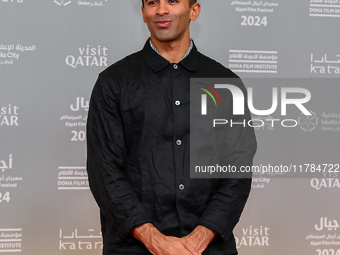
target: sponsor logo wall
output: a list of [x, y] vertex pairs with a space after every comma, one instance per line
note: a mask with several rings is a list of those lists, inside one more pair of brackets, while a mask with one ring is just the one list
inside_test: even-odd
[[[140, 1], [51, 0], [41, 1], [13, 0], [0, 0], [0, 200], [0, 254], [101, 255], [102, 243], [98, 208], [90, 192], [86, 167], [86, 125], [91, 91], [100, 72], [123, 57], [142, 48], [149, 34], [141, 16]], [[191, 36], [199, 50], [232, 70], [243, 79], [245, 86], [252, 89], [253, 122], [259, 146], [254, 162], [255, 166], [267, 169], [253, 174], [252, 189], [248, 202], [234, 233], [240, 255], [278, 255], [295, 254], [340, 255], [340, 206], [338, 202], [340, 187], [340, 120], [339, 85], [340, 65], [339, 34], [340, 2], [336, 0], [278, 0], [274, 1], [220, 0], [199, 0], [203, 10], [198, 20], [192, 23]], [[298, 87], [308, 90], [311, 96], [310, 101], [302, 104], [311, 115], [302, 113], [300, 108], [287, 103], [287, 115], [282, 114], [282, 87], [274, 84], [266, 85], [259, 81], [279, 81], [293, 79], [294, 83], [284, 83], [286, 88]], [[268, 169], [293, 169], [297, 175], [278, 172], [269, 172]], [[305, 97], [300, 93], [290, 93], [288, 99]], [[212, 99], [207, 95], [208, 113], [212, 108]], [[276, 103], [277, 110], [263, 114]], [[273, 91], [277, 93], [275, 101]]]

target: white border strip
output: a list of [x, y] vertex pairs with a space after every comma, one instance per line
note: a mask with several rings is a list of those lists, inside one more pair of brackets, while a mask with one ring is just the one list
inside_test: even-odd
[[86, 179], [87, 181], [88, 177], [58, 177], [58, 179], [64, 179], [62, 180], [67, 179], [71, 179], [69, 180], [73, 179], [71, 180], [76, 179]]
[[59, 166], [58, 169], [67, 169], [65, 170], [69, 169], [73, 169], [86, 170], [86, 167], [75, 167], [63, 166]]
[[0, 231], [22, 231], [22, 229], [21, 228], [18, 228], [14, 229], [0, 229]]
[[58, 190], [89, 190], [89, 187], [58, 187]]
[[277, 73], [277, 71], [270, 71], [254, 70], [242, 70], [232, 69], [232, 71], [237, 72], [253, 73]]
[[321, 14], [310, 14], [310, 16], [323, 17], [335, 17], [340, 18], [340, 15], [335, 15]]
[[315, 7], [327, 7], [340, 8], [340, 5], [329, 5], [315, 4], [310, 4], [310, 6]]
[[266, 53], [271, 54], [276, 54], [279, 52], [277, 51], [258, 51], [242, 50], [229, 50], [229, 52], [234, 52], [249, 53], [259, 53], [268, 54]]
[[245, 61], [241, 60], [229, 60], [229, 62], [233, 62], [248, 63], [271, 63], [275, 64], [279, 62], [276, 61], [263, 61], [249, 60]]

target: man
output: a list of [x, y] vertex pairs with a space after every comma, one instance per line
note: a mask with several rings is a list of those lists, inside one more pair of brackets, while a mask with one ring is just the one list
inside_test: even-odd
[[[247, 199], [250, 189], [251, 179], [190, 179], [189, 166], [189, 126], [189, 105], [190, 101], [189, 86], [190, 77], [238, 77], [220, 64], [198, 52], [196, 47], [190, 37], [189, 22], [196, 20], [200, 14], [201, 6], [193, 0], [143, 0], [142, 14], [151, 34], [143, 49], [115, 63], [100, 74], [92, 93], [87, 126], [87, 148], [88, 152], [87, 165], [91, 190], [100, 208], [104, 248], [103, 255], [124, 254], [132, 255], [143, 254], [171, 255], [226, 254], [237, 254], [232, 230], [238, 221]], [[237, 132], [230, 134], [230, 145], [235, 162], [250, 165], [256, 149], [256, 143], [253, 130], [248, 128], [239, 128]], [[241, 89], [245, 90], [241, 82]]]

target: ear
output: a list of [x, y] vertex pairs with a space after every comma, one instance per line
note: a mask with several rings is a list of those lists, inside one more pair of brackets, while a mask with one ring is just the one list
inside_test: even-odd
[[195, 20], [198, 18], [201, 10], [201, 5], [198, 3], [196, 3], [191, 6], [190, 16], [190, 20], [194, 21]]
[[143, 19], [144, 23], [146, 23], [144, 11], [144, 7], [143, 6], [141, 7]]

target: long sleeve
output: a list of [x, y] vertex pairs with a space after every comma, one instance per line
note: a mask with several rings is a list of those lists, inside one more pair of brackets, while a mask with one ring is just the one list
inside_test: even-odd
[[90, 188], [93, 195], [100, 208], [101, 212], [110, 224], [118, 230], [118, 236], [123, 239], [127, 236], [133, 227], [148, 222], [152, 222], [152, 218], [145, 210], [134, 189], [126, 179], [124, 173], [124, 162], [126, 158], [126, 153], [123, 120], [120, 112], [119, 101], [120, 91], [118, 82], [114, 81], [113, 78], [102, 73], [99, 77], [96, 83], [91, 96], [87, 127], [87, 168], [89, 179]]
[[[189, 82], [191, 77], [235, 77], [231, 71], [215, 61], [198, 52], [194, 44], [190, 54], [178, 64], [171, 64], [151, 48], [148, 39], [143, 49], [120, 60], [106, 69], [100, 74], [91, 96], [87, 128], [87, 164], [90, 187], [94, 197], [100, 208], [103, 239], [103, 254], [148, 254], [147, 249], [144, 244], [133, 237], [130, 233], [134, 226], [150, 222], [164, 235], [182, 237], [194, 229], [199, 221], [227, 238], [237, 221], [249, 192], [247, 181], [228, 179], [205, 180], [190, 178], [191, 143], [190, 116], [190, 86]], [[241, 146], [239, 142], [247, 140], [238, 138], [243, 134], [231, 131], [225, 138], [226, 149], [223, 153], [226, 161], [233, 163], [243, 162], [244, 155], [236, 146]], [[230, 237], [226, 243], [220, 238], [209, 245], [214, 254], [231, 254], [236, 253], [235, 241]], [[221, 107], [215, 107], [217, 111], [223, 110], [222, 116], [227, 115]]]
[[[221, 178], [219, 184], [219, 185], [213, 193], [206, 209], [200, 218], [198, 224], [209, 228], [215, 231], [226, 241], [232, 232], [233, 229], [238, 222], [247, 200], [251, 189], [252, 173], [243, 173], [231, 174], [231, 178]], [[257, 145], [253, 128], [246, 124], [251, 119], [249, 110], [246, 103], [247, 99], [245, 96], [245, 103], [244, 107], [245, 111], [245, 115], [235, 115], [229, 114], [228, 119], [240, 123], [245, 121], [246, 125], [237, 124], [227, 128], [224, 139], [223, 147], [221, 156], [223, 165], [229, 165], [236, 167], [237, 171], [241, 170], [241, 166], [251, 166], [256, 151]], [[242, 82], [239, 78], [237, 82], [239, 89], [240, 87], [243, 92], [246, 96], [246, 91]], [[232, 101], [229, 99], [229, 109], [232, 109]]]

